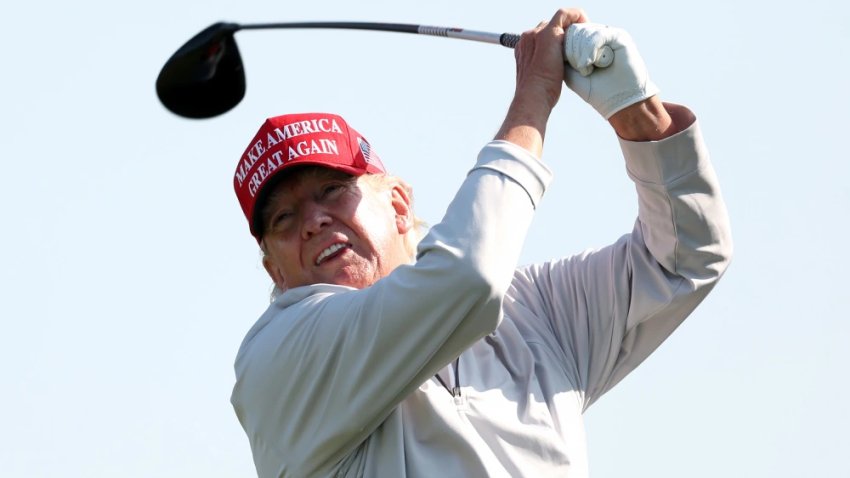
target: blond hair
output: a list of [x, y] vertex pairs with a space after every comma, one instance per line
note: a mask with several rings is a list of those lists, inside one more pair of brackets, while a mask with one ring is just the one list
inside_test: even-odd
[[404, 239], [405, 247], [411, 261], [415, 258], [417, 246], [427, 230], [427, 223], [419, 217], [415, 215], [413, 207], [414, 203], [413, 188], [406, 182], [398, 177], [387, 174], [368, 174], [360, 177], [363, 182], [371, 187], [376, 191], [386, 191], [397, 185], [401, 186], [406, 192], [410, 200], [410, 208], [413, 219], [413, 224], [409, 231], [405, 234]]

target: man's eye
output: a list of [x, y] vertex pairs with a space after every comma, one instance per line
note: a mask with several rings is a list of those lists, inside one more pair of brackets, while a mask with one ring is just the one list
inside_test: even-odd
[[278, 226], [284, 223], [288, 220], [293, 216], [293, 214], [289, 212], [281, 212], [275, 216], [272, 222], [273, 227], [274, 226]]
[[322, 197], [325, 198], [331, 197], [341, 191], [343, 187], [341, 184], [336, 183], [332, 183], [324, 186], [321, 193]]

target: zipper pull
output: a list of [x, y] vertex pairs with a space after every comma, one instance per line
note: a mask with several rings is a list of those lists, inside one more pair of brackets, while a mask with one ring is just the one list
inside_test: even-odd
[[459, 398], [461, 395], [461, 391], [460, 387], [456, 386], [452, 388], [452, 396], [456, 398]]

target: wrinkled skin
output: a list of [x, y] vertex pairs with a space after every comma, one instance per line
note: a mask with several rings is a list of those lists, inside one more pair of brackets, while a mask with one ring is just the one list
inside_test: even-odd
[[400, 264], [408, 263], [410, 258], [405, 246], [404, 235], [414, 226], [409, 194], [400, 184], [389, 184], [378, 186], [362, 177], [357, 178], [325, 168], [299, 168], [287, 174], [269, 196], [263, 209], [264, 229], [262, 247], [265, 252], [264, 267], [280, 290], [311, 284], [324, 283], [364, 288], [387, 275]]

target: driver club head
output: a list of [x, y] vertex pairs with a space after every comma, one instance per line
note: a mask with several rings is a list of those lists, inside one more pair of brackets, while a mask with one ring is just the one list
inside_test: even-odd
[[221, 22], [210, 26], [192, 38], [173, 54], [163, 67], [156, 81], [157, 94], [161, 102], [170, 111], [180, 116], [197, 119], [208, 118], [222, 114], [236, 106], [244, 97], [246, 86], [243, 64], [233, 34], [241, 28], [238, 24]]

